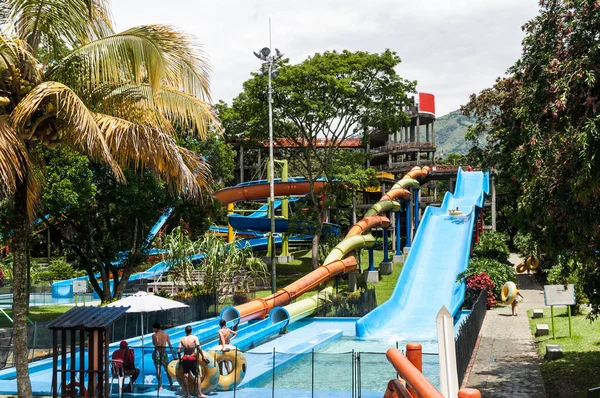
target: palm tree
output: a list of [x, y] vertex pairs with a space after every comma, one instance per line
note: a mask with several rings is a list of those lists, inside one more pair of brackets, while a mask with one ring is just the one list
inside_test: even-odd
[[192, 38], [170, 27], [155, 25], [141, 26], [119, 33], [113, 31], [107, 0], [1, 0], [0, 12], [0, 193], [13, 198], [15, 222], [13, 239], [14, 269], [13, 306], [14, 320], [13, 337], [19, 397], [33, 396], [28, 373], [26, 319], [29, 297], [28, 281], [31, 221], [35, 216], [44, 181], [42, 160], [38, 154], [40, 146], [67, 145], [108, 166], [118, 181], [125, 181], [120, 167], [128, 167], [138, 170], [149, 169], [163, 176], [173, 193], [188, 198], [199, 198], [202, 188], [209, 188], [209, 167], [202, 158], [176, 144], [177, 132], [182, 131], [202, 137], [215, 120], [209, 102], [208, 64], [204, 54]]

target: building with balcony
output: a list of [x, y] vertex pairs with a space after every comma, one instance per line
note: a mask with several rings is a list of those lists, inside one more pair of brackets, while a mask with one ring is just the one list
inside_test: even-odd
[[379, 171], [391, 173], [399, 177], [415, 166], [435, 165], [436, 140], [435, 133], [435, 98], [432, 94], [424, 93], [418, 93], [418, 101], [413, 105], [407, 107], [406, 111], [410, 118], [410, 124], [394, 132], [376, 132], [371, 134], [366, 149], [372, 156], [367, 166], [375, 168]]

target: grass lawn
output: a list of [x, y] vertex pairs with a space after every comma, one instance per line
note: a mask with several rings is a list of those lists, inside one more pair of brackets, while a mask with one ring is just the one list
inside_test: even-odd
[[[68, 305], [48, 305], [50, 306], [29, 307], [29, 314], [28, 318], [33, 322], [46, 322], [51, 320], [72, 308], [72, 306]], [[12, 327], [12, 323], [3, 315], [5, 314], [0, 313], [0, 328], [8, 328]], [[4, 309], [4, 310], [12, 319], [12, 309]]]
[[[541, 369], [548, 397], [580, 396], [586, 396], [588, 389], [600, 386], [600, 322], [590, 322], [585, 315], [572, 316], [572, 337], [569, 337], [567, 308], [555, 308], [556, 341], [552, 339], [552, 330], [549, 336], [543, 336], [535, 338], [540, 354], [545, 355], [547, 344], [559, 344], [563, 351], [563, 358], [557, 360], [541, 363]], [[539, 323], [546, 323], [552, 329], [552, 323], [550, 315], [550, 309], [544, 309], [544, 318], [531, 319], [531, 310], [529, 314], [531, 331], [535, 334], [535, 325]]]

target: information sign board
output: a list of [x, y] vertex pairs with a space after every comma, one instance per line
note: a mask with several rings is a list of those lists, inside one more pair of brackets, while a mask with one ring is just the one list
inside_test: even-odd
[[76, 280], [74, 281], [73, 282], [73, 293], [86, 293], [87, 291], [87, 281], [85, 280]]
[[575, 305], [576, 304], [574, 288], [574, 284], [570, 284], [566, 285], [544, 285], [544, 298], [546, 306], [571, 305]]

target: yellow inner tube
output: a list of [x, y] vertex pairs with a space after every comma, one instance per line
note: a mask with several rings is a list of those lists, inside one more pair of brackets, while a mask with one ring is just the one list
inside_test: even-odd
[[516, 285], [512, 282], [506, 282], [503, 287], [501, 293], [501, 297], [502, 301], [507, 303], [510, 304], [514, 301], [518, 292]]
[[520, 263], [516, 268], [517, 273], [522, 273], [526, 271], [527, 269], [527, 265], [524, 263]]
[[[212, 350], [208, 352], [205, 352], [205, 356], [210, 360], [208, 364], [200, 358], [198, 365], [198, 375], [201, 379], [201, 388], [203, 393], [207, 394], [215, 390], [219, 381], [220, 374], [219, 373], [219, 369], [215, 360], [215, 354]], [[179, 384], [183, 387], [183, 368], [180, 364], [180, 360], [173, 360], [168, 364], [167, 371], [171, 376], [176, 378]], [[191, 394], [196, 394], [196, 383], [192, 381], [192, 385], [188, 385]]]
[[215, 351], [215, 360], [217, 364], [217, 369], [225, 369], [229, 371], [226, 375], [221, 372], [216, 390], [219, 391], [227, 391], [232, 390], [239, 385], [244, 378], [246, 373], [247, 365], [246, 359], [242, 351], [231, 345], [227, 345], [223, 346], [219, 346]]
[[539, 261], [537, 257], [533, 256], [532, 256], [527, 259], [525, 264], [529, 270], [534, 270], [538, 268], [539, 266]]

